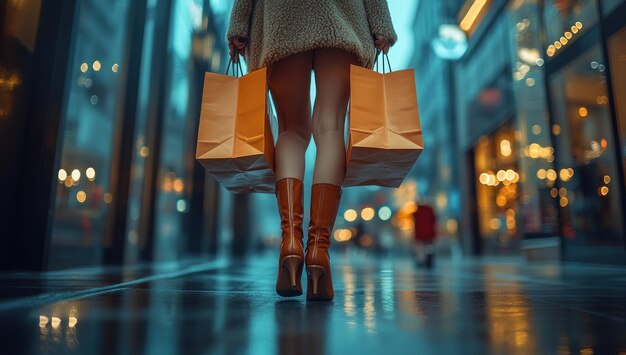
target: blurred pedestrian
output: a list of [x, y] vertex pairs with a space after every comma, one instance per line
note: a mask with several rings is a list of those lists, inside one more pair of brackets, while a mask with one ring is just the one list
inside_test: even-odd
[[[281, 219], [282, 239], [276, 288], [279, 295], [288, 297], [302, 295], [301, 276], [304, 262], [307, 265], [307, 300], [332, 300], [334, 296], [328, 250], [341, 195], [341, 187], [345, 173], [344, 121], [348, 104], [351, 64], [372, 68], [377, 49], [386, 52], [397, 41], [386, 0], [312, 0], [308, 1], [250, 0], [235, 0], [226, 36], [229, 43], [231, 59], [238, 63], [240, 53], [244, 55], [249, 72], [267, 66], [268, 84], [277, 111], [279, 131], [275, 149], [276, 192]], [[317, 149], [311, 196], [311, 214], [306, 251], [306, 257], [302, 240], [304, 155], [312, 133]], [[311, 71], [315, 71], [317, 93], [312, 112], [310, 103]]]
[[434, 263], [434, 248], [433, 244], [436, 238], [436, 226], [437, 222], [435, 212], [431, 206], [424, 204], [418, 204], [416, 210], [413, 215], [414, 224], [414, 228], [416, 260], [418, 265], [423, 267], [432, 268]]

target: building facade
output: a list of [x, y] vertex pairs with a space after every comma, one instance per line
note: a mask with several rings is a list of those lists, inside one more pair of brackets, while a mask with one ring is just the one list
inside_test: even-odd
[[466, 252], [500, 254], [546, 246], [558, 246], [566, 260], [625, 262], [624, 205], [625, 122], [623, 108], [626, 97], [623, 87], [626, 5], [623, 1], [568, 0], [540, 1], [467, 1], [458, 14], [458, 24], [468, 35], [468, 51], [455, 65], [455, 102], [458, 142], [458, 161], [462, 207], [459, 228]]
[[[0, 150], [2, 165], [2, 233], [6, 236], [0, 257], [1, 269], [54, 269], [81, 266], [175, 260], [191, 255], [215, 253], [218, 247], [218, 224], [231, 224], [233, 211], [216, 208], [221, 200], [218, 186], [206, 177], [194, 157], [204, 71], [224, 72], [228, 55], [224, 35], [230, 3], [204, 0], [120, 0], [105, 2], [91, 0], [51, 1], [28, 0], [0, 2], [2, 53], [0, 57], [0, 130], [5, 143]], [[229, 195], [222, 195], [223, 207], [246, 209], [246, 200], [233, 204]]]

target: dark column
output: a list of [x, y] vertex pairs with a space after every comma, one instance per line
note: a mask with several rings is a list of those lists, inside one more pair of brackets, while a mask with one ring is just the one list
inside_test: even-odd
[[[195, 161], [195, 154], [201, 105], [204, 80], [204, 73], [210, 69], [205, 58], [195, 57], [193, 63], [192, 73], [191, 77], [195, 79], [190, 82], [189, 99], [190, 107], [188, 115], [192, 123], [190, 128], [192, 137], [188, 151], [188, 155], [191, 162], [192, 187], [189, 202], [189, 211], [184, 215], [185, 221], [184, 226], [185, 232], [182, 234], [187, 235], [186, 252], [191, 255], [198, 255], [202, 254], [203, 248], [203, 227], [205, 216], [203, 211], [205, 188], [205, 173], [203, 167]], [[204, 38], [210, 34], [207, 28], [204, 28], [193, 35], [193, 47], [201, 47], [205, 45]], [[205, 2], [204, 16], [209, 16], [206, 9], [211, 5]]]
[[[0, 7], [0, 57], [0, 78], [4, 79], [0, 87], [0, 150], [0, 212], [0, 224], [2, 228], [2, 234], [6, 234], [0, 253], [0, 269], [10, 268], [12, 263], [13, 248], [19, 235], [19, 230], [14, 223], [17, 213], [16, 206], [19, 194], [18, 187], [22, 169], [23, 161], [21, 154], [29, 96], [32, 90], [33, 75], [28, 75], [32, 72], [34, 63], [33, 52], [10, 33], [5, 25], [12, 14], [8, 8], [9, 2], [1, 2]], [[30, 30], [36, 31], [38, 20], [33, 20]], [[7, 82], [15, 80], [11, 85]]]
[[464, 181], [463, 184], [467, 190], [467, 205], [460, 207], [466, 212], [462, 212], [462, 216], [467, 218], [465, 225], [469, 230], [464, 231], [467, 239], [463, 243], [464, 250], [470, 255], [481, 255], [483, 251], [482, 236], [481, 236], [478, 224], [478, 207], [476, 186], [476, 182], [475, 178], [476, 174], [474, 160], [474, 150], [470, 149], [464, 156], [462, 163], [464, 165], [463, 170], [467, 173], [462, 176], [466, 176], [468, 181]]
[[125, 77], [123, 79], [125, 83], [124, 88], [120, 93], [117, 117], [113, 158], [111, 173], [111, 189], [114, 197], [111, 210], [107, 233], [105, 233], [103, 263], [108, 264], [122, 264], [124, 257], [124, 251], [128, 210], [127, 205], [131, 172], [132, 157], [134, 152], [134, 137], [139, 87], [139, 83], [142, 59], [142, 50], [146, 13], [146, 0], [136, 0], [131, 2], [127, 20], [129, 30], [124, 49], [125, 56], [122, 62], [122, 66]]
[[219, 248], [219, 237], [220, 223], [219, 218], [220, 192], [218, 184], [215, 180], [209, 178], [205, 180], [204, 209], [204, 217], [205, 221], [204, 226], [205, 230], [204, 235], [208, 236], [208, 241], [207, 250], [210, 255], [217, 255]]
[[205, 217], [203, 211], [205, 189], [205, 174], [203, 168], [198, 164], [194, 164], [192, 171], [193, 172], [192, 183], [192, 189], [190, 199], [189, 209], [185, 216], [186, 221], [183, 228], [187, 231], [183, 234], [188, 236], [187, 242], [185, 247], [188, 254], [193, 255], [201, 255], [204, 250], [203, 225], [205, 222]]
[[250, 240], [250, 225], [249, 221], [250, 217], [250, 194], [234, 194], [232, 223], [233, 225], [233, 236], [231, 248], [231, 254], [234, 256], [242, 256], [246, 254]]
[[[11, 126], [12, 132], [5, 132], [14, 137], [7, 141], [14, 143], [0, 149], [2, 174], [10, 178], [11, 191], [6, 199], [4, 195], [0, 201], [2, 216], [2, 231], [3, 239], [0, 265], [0, 269], [43, 270], [47, 267], [47, 252], [53, 217], [53, 197], [56, 190], [56, 177], [55, 166], [57, 159], [57, 144], [61, 127], [61, 110], [64, 102], [65, 82], [68, 67], [75, 8], [75, 0], [47, 0], [41, 2], [40, 14], [34, 49], [32, 55], [15, 40], [13, 50], [5, 48], [5, 36], [3, 32], [2, 61], [12, 52], [24, 61], [14, 63], [24, 70], [23, 92], [18, 103], [23, 111], [14, 111], [15, 116], [6, 118], [10, 120], [22, 120], [21, 123]], [[9, 13], [5, 8], [8, 4], [3, 2], [1, 15], [4, 23], [4, 17]], [[6, 162], [15, 162], [15, 166], [5, 166], [5, 157], [12, 157]], [[4, 138], [4, 132], [0, 138]]]
[[150, 97], [155, 98], [150, 103], [148, 110], [148, 122], [147, 145], [151, 151], [146, 161], [146, 165], [143, 198], [141, 209], [146, 212], [141, 215], [140, 239], [139, 243], [141, 260], [152, 261], [154, 252], [156, 205], [159, 187], [158, 170], [160, 161], [162, 141], [162, 130], [165, 112], [165, 99], [167, 87], [167, 69], [169, 61], [168, 43], [172, 10], [172, 0], [162, 0], [157, 3], [154, 35], [155, 39], [152, 54], [153, 62], [150, 74], [153, 78], [150, 89]]

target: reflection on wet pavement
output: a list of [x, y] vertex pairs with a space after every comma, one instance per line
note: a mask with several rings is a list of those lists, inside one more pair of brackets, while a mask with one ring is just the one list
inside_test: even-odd
[[[335, 257], [336, 297], [333, 303], [307, 302], [303, 298], [285, 299], [274, 294], [274, 257], [264, 257], [237, 264], [202, 265], [182, 272], [161, 269], [138, 274], [135, 283], [128, 277], [111, 278], [111, 271], [79, 276], [77, 272], [51, 275], [0, 275], [1, 354], [96, 353], [150, 354], [237, 353], [323, 354], [328, 353], [411, 353], [518, 354], [617, 353], [626, 351], [626, 278], [625, 268], [572, 264], [526, 264], [514, 259], [494, 259], [451, 264], [441, 263], [432, 271], [415, 269], [411, 260], [391, 259], [349, 260]], [[72, 298], [59, 300], [49, 297], [59, 292]], [[74, 295], [67, 290], [83, 292]]]

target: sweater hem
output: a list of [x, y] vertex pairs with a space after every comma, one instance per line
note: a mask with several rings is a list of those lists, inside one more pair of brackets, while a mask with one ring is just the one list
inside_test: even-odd
[[371, 51], [371, 55], [367, 56], [359, 49], [344, 43], [339, 43], [331, 45], [327, 45], [316, 43], [311, 43], [313, 44], [303, 46], [293, 51], [285, 52], [275, 52], [271, 55], [266, 57], [256, 66], [249, 62], [249, 55], [247, 59], [248, 65], [248, 71], [250, 72], [264, 67], [268, 67], [268, 76], [273, 64], [280, 60], [295, 54], [311, 51], [316, 49], [331, 48], [344, 50], [344, 51], [357, 57], [360, 66], [366, 68], [371, 69], [376, 55], [375, 49]]

